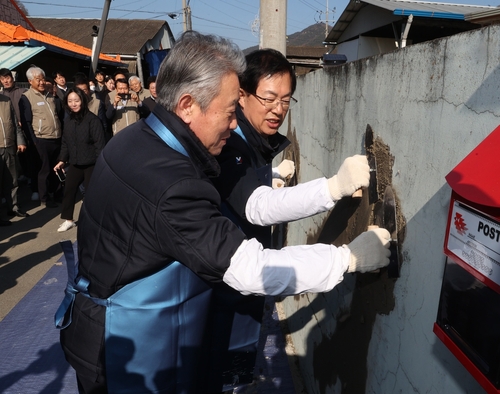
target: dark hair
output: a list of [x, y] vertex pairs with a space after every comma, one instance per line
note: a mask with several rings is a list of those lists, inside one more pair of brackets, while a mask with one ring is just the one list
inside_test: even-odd
[[[64, 107], [66, 111], [70, 114], [70, 118], [74, 119], [78, 121], [81, 121], [88, 111], [88, 100], [86, 94], [80, 88], [75, 87], [73, 88], [69, 88], [66, 93], [64, 99]], [[81, 107], [79, 112], [74, 112], [69, 108], [68, 103], [68, 98], [71, 93], [74, 93], [78, 95], [81, 101]]]
[[74, 86], [79, 85], [85, 84], [88, 88], [89, 86], [89, 81], [85, 74], [83, 73], [76, 73], [74, 77]]
[[106, 75], [104, 79], [105, 82], [109, 82], [107, 81], [112, 80], [114, 81], [114, 78], [112, 76]]
[[129, 84], [127, 80], [122, 78], [117, 79], [115, 81], [115, 85], [117, 85], [119, 83], [125, 83], [128, 87], [129, 85]]
[[0, 71], [0, 76], [4, 76], [2, 77], [8, 76], [13, 77], [12, 71], [7, 68], [1, 68]]
[[52, 78], [55, 80], [57, 77], [59, 75], [65, 78], [65, 75], [60, 71], [54, 71], [52, 74]]
[[282, 74], [289, 74], [291, 78], [291, 93], [293, 94], [296, 88], [296, 77], [292, 66], [288, 61], [285, 56], [278, 51], [273, 49], [260, 49], [252, 52], [246, 56], [247, 67], [240, 77], [240, 87], [248, 93], [255, 94], [260, 80], [264, 77]]
[[146, 82], [147, 89], [149, 89], [150, 84], [154, 82], [156, 82], [156, 75], [148, 77], [147, 81]]
[[95, 73], [95, 75], [102, 74], [100, 75], [106, 76], [106, 74], [101, 70], [97, 69]]
[[54, 81], [51, 77], [47, 76], [45, 76], [45, 82], [48, 82], [54, 85], [55, 82]]
[[128, 78], [128, 72], [123, 71], [119, 70], [117, 70], [113, 75], [113, 79], [116, 80], [116, 75], [121, 74], [123, 74], [126, 78], [127, 80]]

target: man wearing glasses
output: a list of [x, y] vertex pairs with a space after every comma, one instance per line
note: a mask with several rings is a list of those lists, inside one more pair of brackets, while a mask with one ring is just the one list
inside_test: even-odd
[[[238, 124], [217, 159], [221, 168], [221, 175], [212, 181], [222, 197], [221, 212], [241, 228], [248, 238], [255, 238], [266, 248], [272, 248], [272, 225], [300, 219], [331, 209], [338, 200], [353, 193], [369, 179], [369, 168], [365, 156], [354, 156], [346, 159], [336, 175], [329, 179], [322, 178], [293, 187], [283, 187], [286, 180], [293, 176], [295, 170], [293, 161], [285, 160], [277, 167], [272, 168], [272, 160], [289, 145], [290, 141], [278, 132], [289, 110], [297, 101], [292, 96], [296, 87], [296, 78], [292, 66], [280, 52], [272, 49], [261, 49], [246, 55], [247, 66], [245, 71], [240, 77], [240, 97], [236, 113]], [[237, 365], [240, 372], [239, 383], [244, 382], [246, 377], [241, 374], [242, 359], [246, 360], [245, 366], [250, 374], [255, 361], [256, 347], [251, 352], [249, 344], [257, 344], [264, 303], [264, 297], [250, 296], [244, 297], [226, 286], [218, 291], [215, 298], [217, 313], [213, 313], [213, 325], [231, 331], [231, 344], [226, 343], [232, 350], [220, 349], [224, 344], [223, 338], [216, 338], [213, 353], [219, 355], [220, 364], [211, 363], [213, 378], [223, 375], [232, 376], [231, 365]]]

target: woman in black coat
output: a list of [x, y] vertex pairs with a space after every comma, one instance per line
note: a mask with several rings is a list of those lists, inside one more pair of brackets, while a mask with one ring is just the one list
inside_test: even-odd
[[[66, 231], [76, 226], [73, 217], [76, 196], [79, 185], [83, 182], [85, 189], [87, 189], [96, 161], [105, 144], [104, 131], [100, 119], [87, 109], [87, 97], [81, 89], [77, 88], [68, 89], [64, 102], [65, 109], [70, 115], [64, 124], [61, 149], [58, 162], [53, 170], [61, 177], [66, 178], [63, 197], [61, 218], [66, 220], [58, 227], [58, 232]], [[68, 162], [70, 167], [64, 169]]]

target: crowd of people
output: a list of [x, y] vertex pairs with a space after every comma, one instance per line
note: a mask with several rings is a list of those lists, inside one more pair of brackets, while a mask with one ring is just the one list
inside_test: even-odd
[[[95, 163], [94, 175], [85, 195], [78, 222], [78, 277], [69, 272], [68, 292], [56, 315], [56, 326], [61, 329], [61, 343], [66, 359], [76, 371], [79, 393], [154, 392], [183, 393], [220, 393], [242, 382], [242, 365], [255, 366], [255, 351], [263, 310], [262, 297], [331, 291], [347, 273], [374, 271], [389, 263], [389, 232], [382, 228], [364, 232], [347, 245], [340, 247], [323, 244], [287, 246], [281, 249], [273, 249], [270, 226], [303, 218], [332, 209], [337, 202], [369, 184], [370, 170], [365, 156], [357, 155], [345, 159], [335, 175], [287, 187], [286, 182], [295, 172], [294, 163], [287, 159], [273, 169], [272, 161], [290, 143], [278, 130], [295, 100], [293, 96], [296, 84], [293, 68], [282, 54], [273, 50], [260, 49], [246, 56], [228, 39], [189, 31], [182, 35], [161, 65], [156, 79], [149, 85], [152, 99], [145, 98], [137, 80], [115, 79], [116, 90], [110, 93], [106, 117], [113, 120], [112, 137]], [[128, 124], [154, 103], [150, 115], [143, 121]], [[123, 94], [130, 94], [130, 112], [124, 113]]]
[[[76, 73], [69, 84], [63, 71], [56, 70], [50, 76], [42, 69], [33, 65], [26, 72], [29, 88], [17, 88], [12, 70], [0, 68], [0, 124], [2, 135], [0, 142], [0, 194], [7, 209], [7, 217], [29, 217], [29, 213], [19, 205], [18, 191], [20, 181], [24, 180], [30, 185], [32, 201], [39, 201], [42, 206], [56, 209], [62, 201], [61, 218], [65, 220], [58, 228], [59, 233], [75, 226], [73, 215], [76, 198], [79, 191], [83, 194], [92, 173], [93, 166], [105, 144], [115, 135], [125, 127], [148, 115], [153, 108], [156, 98], [154, 76], [148, 79], [148, 86], [153, 86], [152, 93], [143, 87], [140, 78], [120, 72], [108, 76], [102, 70], [97, 70], [94, 79], [90, 79], [83, 73]], [[0, 226], [8, 226], [13, 222], [0, 217]]]
[[9, 124], [2, 153], [3, 174], [11, 172], [11, 179], [0, 178], [4, 192], [9, 189], [8, 209], [19, 216], [27, 216], [13, 197], [18, 166], [9, 164], [23, 151], [34, 194], [46, 208], [54, 206], [53, 196], [59, 189], [63, 194], [60, 232], [76, 226], [73, 215], [76, 195], [82, 187], [85, 195], [78, 222], [78, 270], [69, 270], [65, 298], [56, 314], [56, 325], [61, 331], [61, 344], [67, 361], [75, 369], [79, 393], [146, 392], [190, 393], [218, 393], [239, 383], [242, 362], [253, 368], [265, 297], [331, 291], [347, 273], [374, 271], [389, 264], [389, 232], [383, 228], [367, 231], [342, 247], [322, 244], [289, 246], [277, 250], [271, 240], [271, 226], [330, 211], [338, 201], [369, 185], [370, 171], [365, 155], [346, 158], [336, 174], [287, 187], [286, 182], [295, 172], [294, 163], [286, 159], [273, 169], [272, 162], [290, 143], [278, 130], [295, 101], [296, 78], [293, 68], [281, 53], [266, 48], [245, 56], [229, 39], [189, 31], [182, 35], [161, 65], [157, 77], [148, 78], [146, 90], [138, 77], [117, 73], [112, 78], [97, 71], [94, 82], [81, 73], [74, 76], [73, 86], [67, 86], [64, 74], [56, 70], [50, 80], [42, 69], [30, 66], [26, 74], [31, 88], [23, 92], [16, 88], [9, 70], [0, 70], [1, 80], [9, 99], [0, 99], [0, 114]]

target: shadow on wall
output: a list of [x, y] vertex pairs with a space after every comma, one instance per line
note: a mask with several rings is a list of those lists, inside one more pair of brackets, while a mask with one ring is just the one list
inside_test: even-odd
[[[367, 368], [366, 362], [374, 323], [378, 314], [387, 315], [395, 308], [394, 291], [395, 280], [388, 278], [387, 269], [383, 269], [378, 273], [355, 274], [354, 276], [347, 274], [342, 283], [329, 293], [316, 295], [313, 301], [287, 318], [285, 322], [291, 332], [301, 330], [320, 311], [323, 318], [314, 325], [308, 335], [306, 350], [310, 353], [306, 358], [312, 360], [314, 377], [320, 393], [325, 393], [327, 389], [337, 385], [340, 379], [343, 394], [366, 392]], [[372, 150], [377, 160], [378, 188], [379, 201], [369, 202], [369, 193], [364, 192], [362, 199], [345, 198], [338, 202], [317, 234], [309, 236], [308, 243], [322, 243], [340, 246], [348, 243], [374, 223], [374, 207], [379, 206], [386, 186], [392, 184], [392, 168], [394, 160], [387, 145], [378, 137], [374, 141]], [[400, 204], [397, 199], [398, 217], [398, 241], [401, 246], [405, 234], [406, 226], [404, 218], [400, 212]], [[295, 136], [288, 131], [288, 137], [292, 142], [291, 159], [300, 157], [295, 141]], [[294, 297], [298, 301], [304, 295]]]
[[[349, 288], [349, 283], [342, 283], [332, 292], [316, 296], [310, 307], [311, 311], [325, 310], [323, 321], [309, 333], [307, 348], [312, 354], [314, 377], [319, 387], [320, 393], [325, 393], [328, 387], [336, 386], [338, 378], [342, 385], [342, 393], [364, 393], [367, 379], [367, 356], [374, 323], [377, 315], [387, 315], [394, 309], [395, 303], [393, 291], [396, 280], [388, 278], [387, 269], [383, 269], [378, 273], [355, 274], [353, 289]], [[318, 237], [318, 242], [339, 245], [347, 243], [358, 234], [365, 230], [369, 222], [367, 212], [368, 206], [364, 197], [361, 202], [348, 198], [339, 202], [331, 213]], [[336, 319], [335, 330], [331, 336], [327, 336], [324, 332], [313, 333], [315, 329], [321, 331], [321, 326], [332, 324], [331, 319]], [[352, 295], [352, 299], [348, 307], [339, 307], [338, 297]], [[312, 338], [321, 338], [320, 342], [315, 342]], [[295, 315], [289, 318], [294, 319]]]
[[476, 113], [489, 112], [494, 112], [497, 117], [499, 115], [495, 112], [500, 109], [500, 101], [490, 99], [493, 97], [497, 97], [500, 86], [500, 66], [497, 66], [482, 82], [478, 88], [465, 103], [467, 108], [472, 108]]

